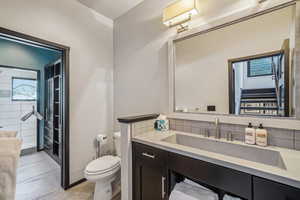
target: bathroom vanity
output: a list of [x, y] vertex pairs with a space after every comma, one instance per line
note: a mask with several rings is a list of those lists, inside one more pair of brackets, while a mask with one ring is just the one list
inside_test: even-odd
[[[162, 133], [154, 131], [142, 134], [134, 137], [132, 145], [133, 175], [133, 200], [156, 200], [160, 199], [167, 200], [175, 184], [186, 178], [190, 179], [216, 192], [221, 198], [225, 194], [229, 194], [247, 200], [298, 200], [300, 197], [300, 176], [298, 166], [291, 166], [294, 164], [299, 163], [300, 157], [299, 151], [289, 150], [272, 147], [268, 147], [265, 149], [236, 142], [232, 142], [217, 140], [182, 132], [170, 131], [166, 133]], [[249, 155], [249, 160], [241, 157]], [[211, 148], [214, 143], [215, 148]], [[217, 152], [221, 150], [225, 152]]]

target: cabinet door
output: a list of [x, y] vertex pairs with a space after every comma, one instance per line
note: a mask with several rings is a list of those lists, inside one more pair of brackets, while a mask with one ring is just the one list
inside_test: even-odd
[[300, 198], [300, 190], [292, 187], [271, 181], [256, 177], [253, 177], [253, 184], [254, 200], [299, 200]]
[[166, 187], [164, 170], [162, 168], [158, 167], [154, 167], [150, 165], [146, 165], [139, 161], [137, 161], [135, 167], [135, 181], [134, 179], [135, 185], [135, 193], [134, 191], [135, 200], [164, 200], [166, 195], [165, 193], [165, 189]]
[[165, 152], [145, 145], [137, 144], [133, 146], [133, 194], [134, 200], [167, 200], [167, 194], [166, 190], [167, 186], [166, 179], [165, 156]]

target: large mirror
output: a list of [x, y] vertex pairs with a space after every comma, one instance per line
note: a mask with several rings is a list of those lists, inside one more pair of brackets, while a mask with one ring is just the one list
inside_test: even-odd
[[174, 112], [181, 112], [223, 114], [246, 115], [263, 116], [290, 117], [294, 116], [294, 88], [293, 84], [294, 76], [294, 69], [292, 60], [295, 43], [295, 5], [286, 7], [214, 30], [210, 31], [182, 40], [175, 41], [174, 76]]

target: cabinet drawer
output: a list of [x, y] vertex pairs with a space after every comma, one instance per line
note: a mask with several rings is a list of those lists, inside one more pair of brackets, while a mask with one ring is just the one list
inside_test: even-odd
[[251, 175], [231, 169], [212, 164], [203, 161], [172, 153], [168, 153], [168, 168], [173, 171], [183, 175], [189, 178], [193, 179], [211, 186], [222, 190], [239, 196], [243, 198], [251, 200], [252, 198], [252, 184], [251, 186], [252, 180]]
[[293, 187], [292, 187], [278, 183], [261, 178], [257, 177], [253, 177], [253, 184], [254, 200], [281, 200], [299, 200], [300, 198], [300, 190]]
[[137, 161], [141, 161], [148, 164], [155, 165], [159, 165], [164, 166], [166, 157], [166, 152], [162, 150], [138, 143], [133, 143], [133, 145], [134, 159]]

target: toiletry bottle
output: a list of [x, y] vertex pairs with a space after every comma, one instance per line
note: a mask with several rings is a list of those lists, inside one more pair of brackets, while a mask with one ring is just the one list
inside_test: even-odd
[[256, 144], [260, 146], [265, 146], [263, 147], [267, 146], [267, 130], [265, 129], [264, 128], [262, 124], [260, 124], [258, 128], [256, 130]]
[[248, 126], [245, 130], [245, 143], [254, 145], [256, 141], [256, 135], [255, 130], [250, 122]]

